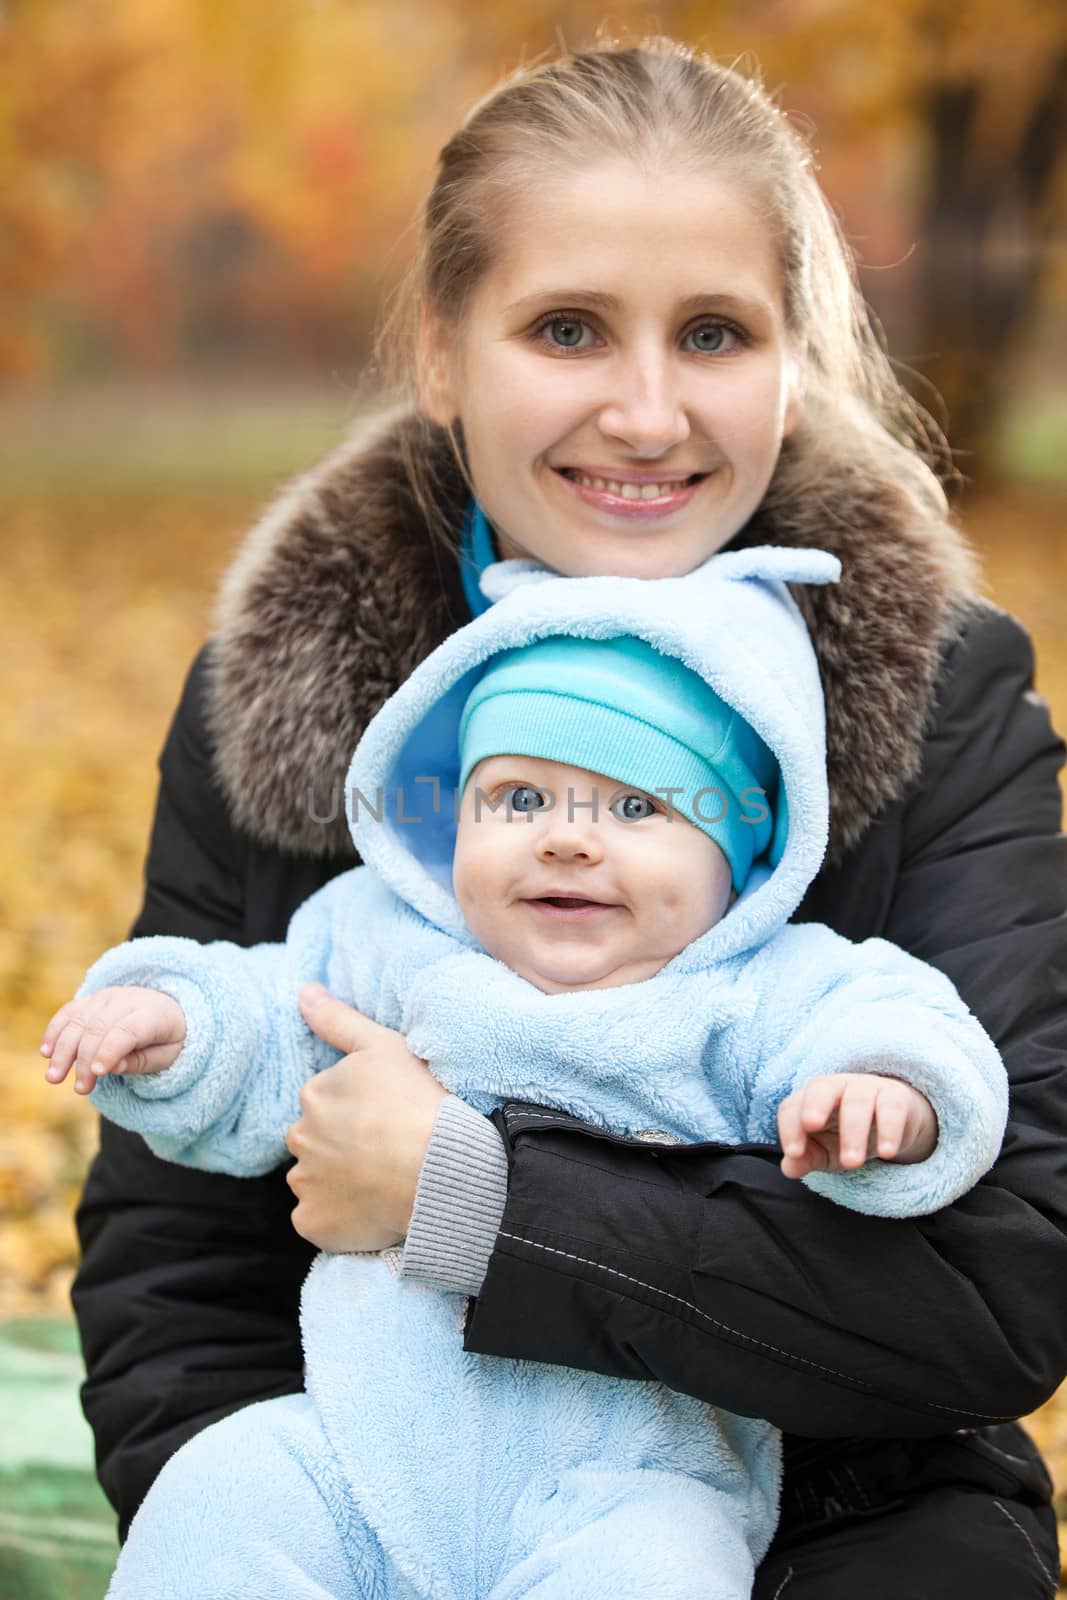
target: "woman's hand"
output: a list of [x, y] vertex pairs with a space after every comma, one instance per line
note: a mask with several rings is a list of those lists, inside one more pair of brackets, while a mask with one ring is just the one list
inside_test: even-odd
[[318, 1247], [333, 1252], [376, 1251], [401, 1241], [409, 1226], [417, 1183], [440, 1102], [448, 1094], [423, 1061], [410, 1053], [402, 1035], [373, 1021], [330, 995], [321, 985], [308, 984], [300, 992], [300, 1011], [315, 1034], [346, 1053], [344, 1059], [312, 1078], [301, 1091], [302, 1117], [290, 1128], [285, 1142], [297, 1161], [286, 1177], [299, 1202], [291, 1218], [296, 1231]]

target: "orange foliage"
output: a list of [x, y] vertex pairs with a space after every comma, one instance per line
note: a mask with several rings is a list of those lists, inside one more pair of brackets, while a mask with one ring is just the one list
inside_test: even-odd
[[[236, 332], [257, 349], [271, 320], [274, 358], [330, 366], [356, 349], [371, 312], [366, 282], [392, 271], [436, 153], [463, 111], [511, 62], [591, 39], [603, 11], [589, 0], [535, 7], [421, 0], [384, 8], [342, 0], [125, 0], [119, 7], [102, 0], [23, 0], [0, 10], [0, 222], [11, 243], [0, 261], [0, 292], [11, 313], [32, 309], [45, 336], [8, 332], [0, 342], [0, 371], [13, 372], [32, 358], [71, 359], [72, 326], [115, 361], [149, 369], [232, 349]], [[856, 215], [873, 259], [883, 265], [906, 251], [923, 154], [917, 145], [905, 170], [899, 163], [923, 93], [932, 82], [977, 75], [984, 85], [977, 149], [988, 155], [1020, 137], [1023, 115], [1066, 37], [1062, 8], [1048, 0], [1020, 0], [1005, 31], [1002, 7], [989, 0], [962, 9], [947, 0], [904, 0], [889, 9], [845, 0], [768, 0], [756, 9], [737, 0], [665, 0], [655, 25], [726, 58], [754, 49], [772, 86], [785, 83], [785, 105], [814, 115], [829, 156], [830, 188]], [[881, 155], [880, 206], [869, 205], [871, 161], [848, 161], [879, 130], [893, 136]], [[649, 21], [646, 7], [624, 0], [611, 17], [640, 31]], [[899, 215], [884, 244], [869, 237], [889, 211]]]

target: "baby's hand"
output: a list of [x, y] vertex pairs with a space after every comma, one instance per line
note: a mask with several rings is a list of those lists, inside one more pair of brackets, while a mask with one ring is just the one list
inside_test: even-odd
[[778, 1109], [779, 1136], [784, 1154], [780, 1165], [785, 1176], [798, 1179], [813, 1171], [840, 1171], [858, 1168], [873, 1157], [905, 1164], [926, 1160], [937, 1146], [938, 1122], [929, 1100], [910, 1085], [896, 1078], [867, 1073], [843, 1073], [817, 1077], [786, 1098]]
[[169, 1067], [179, 1054], [186, 1035], [184, 1012], [172, 997], [147, 987], [124, 986], [107, 988], [61, 1006], [47, 1025], [39, 1051], [51, 1061], [44, 1075], [50, 1083], [61, 1083], [75, 1066], [75, 1092], [89, 1095], [99, 1077], [107, 1073], [154, 1073]]

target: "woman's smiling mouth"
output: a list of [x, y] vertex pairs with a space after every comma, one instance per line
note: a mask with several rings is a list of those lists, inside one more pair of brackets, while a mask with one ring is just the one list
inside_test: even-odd
[[622, 518], [664, 517], [688, 504], [708, 474], [700, 473], [681, 478], [652, 479], [635, 475], [612, 477], [589, 473], [575, 468], [552, 469], [587, 504]]

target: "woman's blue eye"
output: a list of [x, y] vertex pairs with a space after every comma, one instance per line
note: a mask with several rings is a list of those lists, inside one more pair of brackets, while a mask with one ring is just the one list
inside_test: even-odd
[[693, 329], [688, 337], [692, 339], [697, 350], [702, 353], [717, 354], [725, 348], [731, 348], [730, 341], [737, 342], [738, 336], [729, 326], [721, 323], [707, 323]]
[[527, 812], [542, 808], [545, 802], [544, 797], [541, 792], [531, 786], [517, 786], [509, 789], [508, 809], [512, 811]]
[[[717, 321], [702, 324], [690, 330], [685, 336], [685, 342], [689, 348], [703, 354], [718, 354], [725, 353], [746, 342], [743, 334], [729, 324]], [[591, 340], [585, 337], [593, 331], [581, 317], [564, 315], [548, 318], [538, 326], [537, 332], [557, 349], [574, 350], [589, 347]]]
[[554, 343], [564, 348], [575, 348], [581, 341], [584, 325], [580, 320], [572, 318], [556, 318], [545, 324], [542, 331], [550, 332]]
[[655, 814], [657, 809], [653, 802], [645, 796], [631, 793], [620, 797], [613, 802], [611, 810], [618, 820], [626, 822], [641, 820]]

